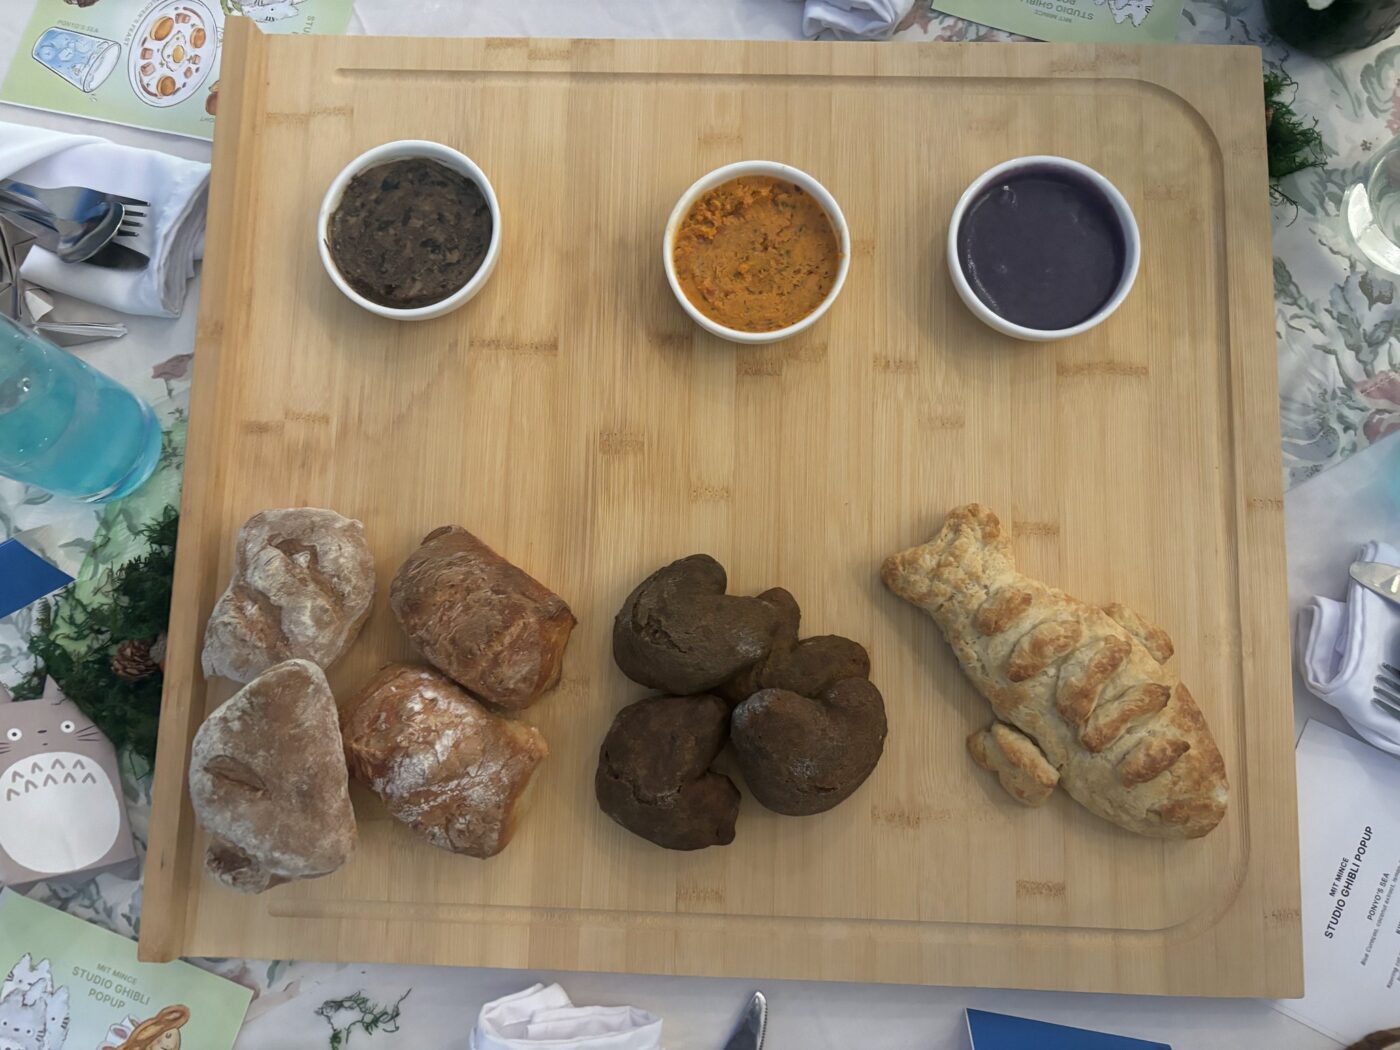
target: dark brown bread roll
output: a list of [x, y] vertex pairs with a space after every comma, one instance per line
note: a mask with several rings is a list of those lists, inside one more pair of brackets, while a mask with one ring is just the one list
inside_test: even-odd
[[625, 675], [641, 684], [682, 696], [710, 691], [768, 655], [782, 616], [777, 607], [758, 598], [726, 595], [727, 575], [722, 565], [707, 555], [692, 555], [657, 570], [633, 589], [615, 618], [613, 634], [614, 660]]
[[756, 799], [769, 810], [788, 815], [811, 815], [829, 810], [849, 797], [871, 774], [882, 756], [887, 727], [883, 698], [866, 678], [848, 678], [832, 685], [813, 698], [786, 689], [771, 688], [758, 691], [734, 709], [731, 725], [731, 742], [746, 783]]
[[595, 780], [596, 797], [603, 811], [626, 829], [658, 845], [675, 850], [694, 850], [732, 842], [741, 797], [730, 779], [709, 768], [725, 745], [729, 722], [729, 705], [719, 697], [706, 694], [684, 697], [650, 697], [620, 710], [602, 745]]
[[511, 711], [526, 708], [559, 682], [565, 647], [576, 620], [564, 600], [461, 527], [445, 526], [430, 533], [399, 569], [390, 587], [390, 604], [406, 633], [425, 658], [480, 699]]
[[438, 848], [480, 858], [495, 856], [510, 842], [533, 772], [549, 751], [537, 729], [492, 713], [448, 678], [428, 668], [392, 663], [379, 671], [346, 709], [343, 722], [345, 751], [351, 774], [380, 795], [390, 813]]
[[820, 636], [799, 640], [801, 613], [796, 599], [784, 588], [774, 588], [759, 595], [758, 599], [775, 609], [780, 619], [769, 655], [731, 679], [716, 691], [733, 704], [738, 704], [764, 688], [780, 688], [806, 696], [816, 696], [837, 682], [849, 678], [869, 678], [870, 658], [864, 647], [850, 639], [839, 636]]

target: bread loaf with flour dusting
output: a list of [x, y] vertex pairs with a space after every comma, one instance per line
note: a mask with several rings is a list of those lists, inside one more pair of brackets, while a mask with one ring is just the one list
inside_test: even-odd
[[492, 713], [452, 680], [430, 668], [392, 663], [377, 673], [345, 710], [342, 726], [350, 774], [378, 793], [391, 815], [441, 849], [485, 859], [500, 852], [509, 842], [536, 767], [548, 754], [547, 744], [536, 728]]
[[335, 701], [322, 670], [307, 660], [290, 660], [267, 670], [213, 712], [198, 730], [193, 743], [188, 785], [196, 819], [209, 836], [205, 862], [206, 872], [231, 889], [257, 893], [284, 882], [327, 875], [341, 867], [351, 856], [357, 837]]
[[477, 537], [458, 526], [445, 526], [432, 531], [400, 567], [390, 586], [390, 605], [402, 627], [422, 656], [476, 697], [505, 710], [519, 710], [530, 706], [560, 681], [566, 644], [576, 621], [565, 600], [498, 554]]
[[968, 750], [1020, 801], [1034, 806], [1048, 798], [1058, 783], [1090, 811], [1138, 834], [1166, 838], [1195, 838], [1210, 832], [1224, 816], [1229, 796], [1224, 763], [1203, 716], [1189, 692], [1165, 665], [1173, 649], [1165, 632], [1120, 605], [1095, 608], [1016, 571], [1008, 537], [994, 513], [972, 503], [949, 513], [940, 531], [929, 542], [887, 558], [882, 571], [884, 582], [898, 595], [923, 609], [936, 621], [970, 680], [992, 705], [999, 722], [971, 736]]
[[202, 659], [204, 674], [247, 683], [271, 667], [289, 659], [304, 659], [327, 669], [348, 649], [369, 614], [375, 590], [374, 566], [361, 523], [324, 508], [289, 508], [263, 511], [250, 517], [238, 532], [231, 581], [214, 608], [206, 630]]

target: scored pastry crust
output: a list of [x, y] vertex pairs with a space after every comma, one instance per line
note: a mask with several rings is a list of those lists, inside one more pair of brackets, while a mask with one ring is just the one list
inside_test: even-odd
[[967, 747], [974, 760], [983, 768], [996, 774], [1003, 788], [1017, 800], [1029, 806], [1040, 806], [1050, 797], [1059, 781], [1059, 773], [1048, 761], [1034, 741], [1005, 723], [995, 722], [988, 728], [968, 736]]
[[949, 513], [940, 532], [928, 542], [888, 558], [883, 567], [882, 578], [895, 593], [925, 610], [937, 622], [967, 676], [992, 705], [999, 722], [969, 738], [969, 749], [977, 763], [994, 772], [1014, 798], [1032, 805], [1045, 801], [1057, 781], [1087, 809], [1134, 832], [1162, 838], [1194, 838], [1210, 832], [1223, 818], [1229, 797], [1224, 764], [1202, 714], [1188, 691], [1163, 664], [1173, 653], [1166, 632], [1119, 604], [1097, 609], [1016, 571], [1008, 535], [990, 509], [972, 503]]

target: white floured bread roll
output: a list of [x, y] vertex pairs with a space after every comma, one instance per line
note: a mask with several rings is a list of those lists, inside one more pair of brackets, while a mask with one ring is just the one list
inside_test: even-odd
[[392, 663], [378, 672], [346, 709], [342, 727], [350, 773], [378, 794], [391, 814], [438, 848], [479, 858], [491, 857], [504, 849], [512, 837], [525, 794], [538, 764], [549, 754], [542, 735], [531, 726], [492, 713], [450, 678], [426, 667]]
[[189, 784], [196, 819], [210, 836], [205, 871], [231, 889], [257, 893], [283, 882], [326, 875], [340, 868], [353, 853], [357, 835], [335, 702], [322, 669], [306, 660], [291, 660], [268, 670], [219, 707], [198, 730], [193, 746]]
[[349, 648], [368, 615], [375, 590], [374, 566], [361, 523], [330, 510], [311, 508], [266, 510], [249, 518], [238, 533], [232, 581], [215, 606], [206, 630], [202, 659], [205, 677], [220, 676], [247, 683], [267, 669], [288, 659], [307, 659], [325, 670]]

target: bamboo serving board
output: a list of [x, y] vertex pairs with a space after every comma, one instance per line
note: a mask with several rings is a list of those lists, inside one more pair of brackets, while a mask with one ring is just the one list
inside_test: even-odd
[[[1268, 209], [1257, 50], [1239, 48], [768, 44], [263, 36], [235, 18], [227, 30], [179, 552], [141, 939], [143, 958], [210, 955], [1009, 986], [1148, 993], [1285, 996], [1301, 992], [1296, 823]], [[190, 741], [203, 716], [233, 690], [198, 673], [202, 626], [227, 579], [237, 526], [260, 508], [327, 505], [363, 521], [380, 570], [379, 597], [361, 639], [330, 676], [344, 700], [384, 661], [412, 655], [386, 604], [389, 577], [426, 532], [461, 523], [566, 597], [578, 616], [561, 687], [528, 712], [552, 749], [514, 844], [485, 863], [423, 845], [357, 788], [362, 843], [337, 875], [244, 898], [207, 881], [185, 786]], [[1233, 791], [1228, 819], [1204, 841], [1167, 843], [1136, 838], [1059, 796], [1040, 811], [1021, 809], [966, 757], [963, 738], [991, 719], [928, 619], [881, 588], [876, 571], [885, 554], [926, 538], [951, 506], [976, 498], [1010, 522], [1023, 569], [1090, 601], [1123, 600], [1165, 625], [1225, 756]], [[782, 584], [802, 602], [805, 633], [841, 633], [868, 644], [891, 730], [883, 764], [850, 801], [818, 818], [778, 818], [746, 798], [733, 846], [677, 855], [630, 836], [598, 811], [591, 788], [598, 746], [617, 708], [643, 694], [610, 661], [611, 617], [636, 581], [671, 559], [700, 550], [721, 559], [738, 594]], [[1059, 153], [1096, 166], [1125, 192], [1142, 227], [1142, 276], [1120, 313], [1092, 334], [1050, 347], [1014, 343], [979, 325], [954, 296], [944, 264], [945, 224], [960, 190], [994, 162], [1031, 153]], [[675, 304], [661, 269], [661, 230], [678, 195], [708, 169], [746, 157], [785, 160], [818, 176], [842, 204], [854, 237], [849, 283], [828, 316], [799, 339], [742, 349], [704, 335]], [[437, 139], [468, 153], [492, 178], [504, 212], [502, 261], [481, 296], [438, 321], [401, 325], [361, 312], [334, 289], [317, 260], [314, 217], [326, 185], [362, 149], [403, 137]]]

